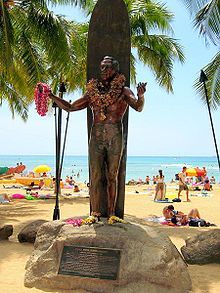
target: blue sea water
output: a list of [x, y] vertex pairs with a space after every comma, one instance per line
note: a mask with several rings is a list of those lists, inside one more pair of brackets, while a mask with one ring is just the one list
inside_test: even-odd
[[[215, 176], [218, 183], [220, 180], [220, 174], [216, 157], [198, 157], [192, 156], [186, 157], [158, 156], [128, 156], [127, 161], [126, 182], [131, 179], [137, 180], [140, 178], [145, 179], [146, 175], [150, 176], [157, 175], [159, 169], [162, 169], [165, 176], [165, 181], [168, 182], [175, 178], [175, 174], [181, 172], [182, 166], [193, 167], [201, 167], [205, 166], [208, 172], [208, 177]], [[4, 166], [11, 167], [16, 166], [16, 163], [21, 162], [26, 166], [25, 172], [32, 171], [34, 167], [43, 164], [49, 165], [52, 168], [51, 175], [55, 175], [55, 157], [51, 155], [18, 155], [20, 156], [12, 155], [0, 155], [0, 167]], [[88, 172], [88, 156], [73, 156], [67, 155], [64, 159], [63, 165], [62, 178], [65, 178], [67, 175], [75, 177], [77, 181], [82, 181], [80, 182], [88, 181], [89, 177]]]

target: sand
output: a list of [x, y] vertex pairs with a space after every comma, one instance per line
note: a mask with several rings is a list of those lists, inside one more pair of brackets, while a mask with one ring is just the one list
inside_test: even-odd
[[[28, 243], [20, 244], [17, 239], [17, 235], [21, 229], [28, 223], [34, 220], [39, 219], [52, 220], [54, 205], [54, 198], [47, 200], [30, 201], [26, 200], [14, 200], [8, 204], [0, 204], [0, 226], [7, 224], [12, 224], [14, 228], [14, 232], [8, 241], [0, 241], [0, 275], [1, 293], [52, 292], [66, 293], [71, 291], [60, 290], [50, 291], [44, 291], [33, 288], [28, 288], [24, 287], [23, 283], [25, 271], [25, 265], [33, 249], [33, 245]], [[162, 216], [161, 212], [165, 204], [161, 203], [154, 203], [153, 198], [154, 191], [153, 187], [145, 185], [136, 186], [126, 186], [125, 215], [127, 219], [136, 219], [137, 222], [147, 218], [153, 215]], [[180, 210], [186, 213], [192, 208], [198, 208], [201, 214], [201, 217], [215, 224], [220, 228], [220, 186], [216, 184], [208, 197], [199, 197], [194, 195], [200, 192], [189, 192], [195, 196], [190, 196], [191, 202], [185, 202], [185, 195], [183, 191], [182, 202], [174, 204], [176, 210]], [[189, 265], [188, 268], [193, 284], [193, 288], [192, 292], [208, 292], [215, 293], [220, 292], [220, 265], [216, 264], [210, 264], [208, 265]], [[185, 244], [185, 239], [212, 228], [182, 227], [171, 227], [158, 224], [159, 223], [146, 222], [146, 225], [152, 226], [160, 232], [169, 236], [178, 249]], [[81, 196], [65, 196], [60, 202], [61, 219], [73, 216], [89, 215], [89, 199]], [[14, 189], [4, 189], [0, 187], [0, 193], [7, 191], [9, 194], [18, 193], [25, 193], [24, 190]], [[168, 192], [172, 196], [176, 195], [175, 185], [169, 185]], [[73, 193], [69, 190], [64, 190], [63, 193]], [[72, 291], [70, 292], [84, 292], [82, 291]]]

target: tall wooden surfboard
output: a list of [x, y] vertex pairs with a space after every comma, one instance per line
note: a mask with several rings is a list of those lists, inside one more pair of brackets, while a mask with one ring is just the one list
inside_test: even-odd
[[[126, 78], [126, 86], [130, 87], [130, 55], [131, 51], [130, 30], [129, 18], [128, 15], [127, 8], [123, 0], [99, 0], [96, 5], [93, 11], [90, 22], [88, 39], [87, 60], [87, 80], [100, 77], [100, 72], [99, 65], [104, 56], [111, 56], [118, 60], [120, 65], [120, 72], [124, 74]], [[125, 182], [126, 170], [127, 148], [128, 118], [128, 110], [123, 119], [124, 141], [124, 150], [119, 172], [118, 183], [118, 195], [116, 207], [116, 215], [122, 219], [124, 215]], [[103, 196], [101, 206], [101, 212], [103, 216], [107, 216], [107, 200], [106, 179], [103, 175], [102, 183], [103, 181]], [[90, 136], [90, 132], [92, 124], [92, 114], [90, 108], [88, 108], [87, 116], [88, 130], [88, 139]], [[103, 174], [105, 173], [103, 169]]]

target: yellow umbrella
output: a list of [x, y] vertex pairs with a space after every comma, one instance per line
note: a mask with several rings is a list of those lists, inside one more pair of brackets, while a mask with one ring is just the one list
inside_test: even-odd
[[42, 173], [47, 172], [51, 170], [51, 169], [52, 168], [47, 165], [40, 165], [36, 167], [32, 170], [36, 173]]
[[197, 176], [197, 172], [195, 168], [187, 168], [186, 171], [187, 176]]

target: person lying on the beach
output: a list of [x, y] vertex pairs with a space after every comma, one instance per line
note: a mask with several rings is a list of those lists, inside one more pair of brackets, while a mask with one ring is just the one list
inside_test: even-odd
[[4, 203], [11, 202], [10, 198], [9, 197], [6, 193], [2, 193], [1, 195], [0, 193], [0, 203]]
[[[172, 221], [171, 220], [172, 218], [176, 218], [176, 221], [180, 222], [181, 224], [185, 224], [188, 220], [192, 218], [196, 219], [200, 219], [200, 214], [198, 210], [198, 209], [195, 208], [189, 211], [188, 215], [187, 215], [180, 211], [177, 211], [175, 210], [173, 205], [168, 205], [170, 206], [165, 206], [163, 209], [163, 214], [166, 220]], [[175, 221], [174, 219], [173, 221]]]
[[173, 215], [170, 220], [173, 224], [181, 226], [184, 225], [182, 226], [189, 224], [190, 226], [191, 221], [195, 222], [199, 222], [199, 220], [201, 220], [200, 214], [198, 210], [198, 209], [195, 208], [189, 211], [188, 215], [187, 215], [180, 211], [173, 211]]
[[166, 220], [174, 225], [181, 226], [189, 225], [190, 226], [199, 227], [203, 227], [216, 226], [215, 224], [211, 224], [205, 220], [200, 217], [200, 214], [197, 208], [192, 209], [187, 215], [180, 211], [177, 211], [175, 210], [173, 205], [168, 205], [170, 206], [166, 206], [163, 210], [163, 214]]

